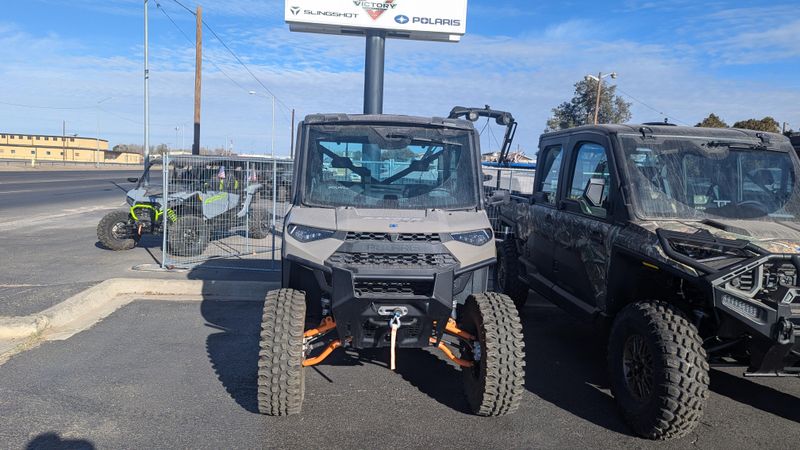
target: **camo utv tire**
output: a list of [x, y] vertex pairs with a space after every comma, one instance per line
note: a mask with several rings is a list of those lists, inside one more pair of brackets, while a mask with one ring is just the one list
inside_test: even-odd
[[680, 310], [663, 301], [646, 301], [628, 305], [616, 317], [609, 337], [608, 362], [611, 390], [626, 421], [636, 434], [652, 440], [666, 440], [686, 436], [696, 427], [700, 420], [708, 397], [709, 367], [706, 354], [697, 330]]
[[472, 412], [480, 416], [503, 416], [517, 410], [524, 391], [525, 363], [524, 342], [522, 328], [517, 311], [512, 301], [505, 295], [492, 292], [471, 295], [460, 309], [458, 327], [478, 338], [471, 343], [462, 343], [461, 354], [462, 359], [477, 361], [472, 368], [462, 368], [467, 400]]
[[510, 297], [516, 307], [520, 309], [526, 304], [529, 293], [528, 287], [524, 282], [519, 279], [520, 274], [520, 266], [519, 255], [514, 238], [506, 238], [500, 245], [496, 270], [496, 275], [497, 289]]
[[257, 389], [258, 409], [261, 414], [273, 416], [283, 416], [301, 413], [305, 390], [304, 369], [302, 364], [304, 359], [303, 345], [306, 308], [305, 293], [291, 289], [280, 289], [268, 293], [264, 304], [258, 366], [258, 384]]
[[134, 248], [136, 242], [131, 232], [131, 222], [129, 212], [124, 210], [117, 210], [109, 213], [102, 218], [97, 227], [97, 237], [100, 243], [108, 249], [115, 251], [129, 250]]
[[208, 226], [202, 217], [195, 215], [179, 216], [174, 223], [170, 223], [167, 228], [167, 247], [168, 253], [175, 256], [190, 257], [198, 256], [203, 254], [208, 246], [210, 241], [210, 231]]

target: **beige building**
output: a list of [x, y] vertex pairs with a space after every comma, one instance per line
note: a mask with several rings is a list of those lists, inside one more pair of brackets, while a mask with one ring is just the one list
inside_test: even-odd
[[30, 135], [0, 133], [0, 159], [22, 159], [30, 161], [55, 161], [95, 163], [142, 164], [143, 160], [141, 155], [133, 153], [126, 153], [109, 151], [108, 141], [103, 139], [74, 136]]

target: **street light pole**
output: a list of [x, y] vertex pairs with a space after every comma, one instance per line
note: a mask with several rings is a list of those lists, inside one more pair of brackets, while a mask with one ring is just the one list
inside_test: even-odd
[[601, 99], [602, 89], [602, 79], [606, 77], [610, 77], [615, 80], [617, 76], [617, 72], [612, 72], [608, 74], [604, 74], [601, 72], [596, 76], [592, 75], [588, 75], [584, 78], [587, 80], [594, 80], [597, 82], [596, 101], [594, 113], [594, 124], [597, 125], [599, 121], [599, 111]]
[[602, 73], [598, 73], [597, 89], [596, 100], [594, 119], [594, 124], [597, 125], [599, 116], [600, 98], [602, 91]]
[[95, 163], [95, 167], [99, 169], [99, 154], [100, 150], [99, 146], [100, 126], [100, 121], [99, 117], [100, 107], [101, 104], [114, 98], [113, 97], [109, 97], [96, 102], [96, 132], [97, 130], [96, 139], [96, 149], [94, 157]]
[[[146, 169], [150, 161], [150, 141], [149, 118], [149, 37], [148, 8], [149, 0], [144, 0], [144, 153], [144, 165]], [[149, 169], [143, 181], [145, 187], [149, 186]]]

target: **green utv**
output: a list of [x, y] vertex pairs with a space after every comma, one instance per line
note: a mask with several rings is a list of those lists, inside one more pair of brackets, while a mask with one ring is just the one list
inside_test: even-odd
[[500, 251], [497, 271], [500, 288], [522, 306], [532, 290], [578, 316], [610, 329], [607, 358], [611, 390], [625, 418], [636, 434], [653, 439], [683, 437], [697, 426], [708, 398], [709, 363], [740, 363], [747, 366], [746, 377], [796, 377], [800, 372], [800, 279], [800, 190], [798, 184], [800, 160], [785, 136], [744, 130], [692, 128], [646, 124], [585, 126], [541, 135], [536, 176], [532, 195], [512, 195], [500, 207]]
[[[250, 238], [263, 239], [268, 235], [271, 227], [269, 214], [266, 207], [258, 203], [257, 194], [263, 186], [254, 172], [247, 173], [234, 161], [200, 160], [191, 165], [170, 167], [170, 191], [165, 206], [161, 181], [161, 173], [154, 174], [154, 185], [146, 186], [144, 182], [153, 166], [162, 162], [155, 158], [145, 169], [141, 178], [128, 178], [128, 182], [137, 182], [136, 188], [127, 192], [128, 209], [113, 211], [102, 218], [97, 227], [97, 236], [100, 243], [108, 249], [118, 251], [132, 249], [144, 234], [161, 234], [164, 229], [164, 219], [168, 220], [167, 253], [177, 256], [198, 256], [204, 252], [212, 238], [212, 231], [230, 232], [230, 228], [246, 226]], [[225, 163], [230, 166], [226, 172]]]

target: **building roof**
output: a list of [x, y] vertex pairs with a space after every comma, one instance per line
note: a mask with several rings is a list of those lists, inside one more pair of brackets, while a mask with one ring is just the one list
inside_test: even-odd
[[69, 135], [62, 135], [38, 134], [24, 133], [0, 132], [0, 136], [18, 136], [31, 137], [66, 138], [76, 139], [97, 140], [104, 142], [110, 142], [106, 139], [102, 139], [94, 137], [83, 136]]

